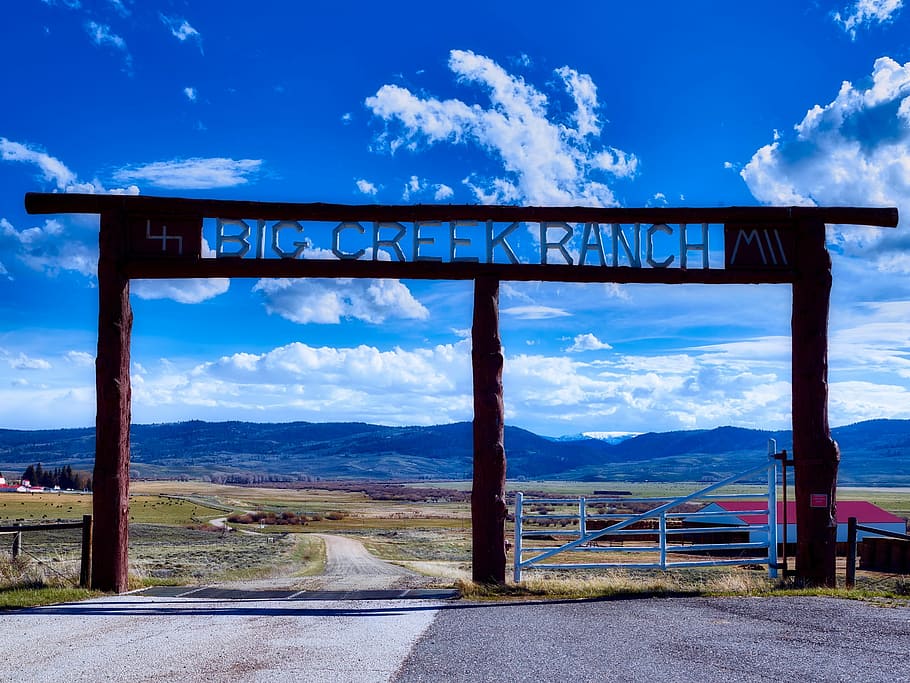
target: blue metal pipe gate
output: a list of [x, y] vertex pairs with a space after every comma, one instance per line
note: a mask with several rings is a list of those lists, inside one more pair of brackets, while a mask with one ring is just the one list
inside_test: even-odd
[[[521, 491], [516, 494], [515, 508], [514, 581], [521, 582], [523, 571], [531, 568], [550, 569], [647, 568], [659, 569], [732, 565], [768, 565], [768, 576], [776, 579], [778, 571], [777, 481], [780, 464], [776, 457], [776, 443], [771, 439], [767, 462], [678, 498], [581, 497], [526, 499]], [[554, 556], [572, 551], [587, 553], [658, 553], [658, 560], [650, 562], [547, 562]], [[727, 510], [673, 511], [684, 504], [696, 502], [728, 501], [742, 499], [756, 502], [753, 509], [732, 511]], [[766, 493], [715, 495], [718, 490], [757, 475], [766, 471], [767, 487]], [[750, 541], [735, 543], [673, 543], [671, 538], [722, 533], [747, 533]], [[739, 523], [700, 527], [686, 525], [702, 520], [738, 518], [757, 515], [767, 517], [765, 524]], [[674, 554], [701, 554], [711, 552], [750, 551], [746, 556], [676, 561], [668, 559]], [[657, 538], [648, 545], [597, 545], [598, 541], [622, 541], [627, 538], [634, 542], [649, 536]], [[630, 503], [655, 505], [645, 512], [635, 513], [618, 511]], [[529, 545], [525, 542], [553, 539], [568, 539], [558, 545]], [[613, 522], [608, 527], [592, 530], [588, 528], [592, 519]], [[640, 528], [645, 520], [652, 520], [649, 528]], [[558, 523], [558, 529], [543, 528]]]

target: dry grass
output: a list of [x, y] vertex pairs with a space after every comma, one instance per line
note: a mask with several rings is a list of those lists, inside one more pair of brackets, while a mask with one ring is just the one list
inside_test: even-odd
[[82, 600], [100, 595], [99, 593], [77, 587], [79, 576], [79, 563], [59, 561], [52, 565], [38, 561], [28, 556], [21, 556], [13, 560], [6, 557], [0, 558], [0, 610], [15, 609], [56, 603]]
[[766, 594], [774, 585], [763, 573], [739, 569], [707, 572], [694, 570], [660, 572], [613, 569], [599, 572], [536, 572], [519, 584], [509, 583], [505, 586], [494, 586], [464, 582], [458, 583], [464, 597], [478, 599], [526, 598], [549, 599], [587, 599], [638, 596], [724, 595], [751, 595]]
[[[662, 572], [627, 569], [588, 571], [529, 570], [522, 585], [491, 588], [470, 584], [471, 538], [470, 506], [467, 502], [375, 500], [359, 491], [347, 489], [281, 489], [220, 485], [197, 481], [179, 482], [132, 482], [130, 560], [138, 583], [195, 583], [220, 580], [319, 574], [325, 555], [321, 544], [310, 532], [338, 533], [359, 538], [374, 555], [449, 582], [459, 581], [467, 596], [479, 598], [597, 598], [627, 595], [760, 595], [823, 594], [775, 584], [761, 571], [738, 569], [675, 570]], [[70, 494], [0, 495], [0, 519], [78, 519], [91, 510], [91, 496]], [[206, 521], [235, 511], [290, 512], [309, 517], [306, 526], [262, 529], [270, 538], [207, 530]], [[510, 490], [543, 490], [562, 495], [590, 494], [594, 488], [624, 488], [638, 495], [666, 495], [693, 490], [691, 484], [637, 484], [592, 482], [510, 482]], [[40, 547], [49, 549], [49, 567], [68, 567], [64, 574], [78, 571], [78, 530], [69, 538], [58, 532], [53, 535], [26, 534], [25, 549], [37, 555]], [[860, 589], [839, 597], [894, 596], [910, 593], [908, 580], [858, 576]], [[869, 492], [869, 498], [892, 510], [910, 510], [910, 492]], [[580, 550], [558, 561], [608, 561], [615, 554]], [[456, 482], [443, 485], [464, 489], [471, 482]], [[418, 488], [434, 486], [434, 482], [418, 482]], [[539, 545], [557, 544], [540, 538]], [[255, 523], [245, 528], [260, 531]], [[849, 498], [868, 497], [850, 493]]]
[[[301, 570], [295, 554], [302, 543], [297, 539], [278, 535], [264, 536], [208, 531], [161, 525], [132, 525], [130, 529], [130, 570], [143, 585], [162, 583], [202, 583], [225, 579], [268, 578], [278, 572]], [[314, 550], [313, 555], [322, 556]]]
[[886, 606], [910, 606], [910, 577], [894, 576], [857, 577], [857, 585], [854, 589], [802, 587], [791, 580], [786, 581], [769, 579], [763, 572], [738, 568], [733, 569], [705, 568], [666, 571], [634, 570], [615, 569], [585, 572], [581, 571], [534, 572], [519, 584], [509, 582], [505, 585], [476, 584], [468, 579], [457, 580], [456, 584], [465, 598], [477, 600], [500, 600], [621, 599], [639, 597], [674, 597], [695, 596], [718, 597], [783, 597], [806, 596], [862, 600]]

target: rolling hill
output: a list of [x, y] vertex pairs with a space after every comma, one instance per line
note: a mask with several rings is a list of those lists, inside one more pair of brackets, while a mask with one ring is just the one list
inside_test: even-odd
[[[190, 421], [170, 424], [135, 425], [131, 428], [133, 477], [197, 477], [233, 480], [294, 479], [461, 479], [471, 477], [472, 431], [470, 422], [424, 427], [390, 427], [359, 423], [266, 423]], [[714, 480], [760, 463], [766, 454], [768, 438], [776, 438], [779, 448], [790, 448], [791, 436], [789, 431], [771, 432], [733, 427], [643, 434], [614, 444], [590, 438], [550, 439], [507, 425], [505, 435], [509, 477], [609, 481], [651, 481]], [[875, 420], [833, 429], [842, 451], [840, 481], [845, 484], [910, 485], [910, 420]], [[93, 428], [31, 431], [0, 430], [0, 470], [16, 477], [27, 464], [41, 462], [45, 468], [67, 465], [91, 470], [94, 451]]]

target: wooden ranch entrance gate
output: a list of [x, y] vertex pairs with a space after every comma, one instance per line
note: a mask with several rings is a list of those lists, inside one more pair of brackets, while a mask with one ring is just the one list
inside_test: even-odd
[[[284, 277], [474, 280], [473, 342], [474, 456], [472, 505], [473, 579], [483, 582], [505, 582], [505, 453], [503, 443], [502, 355], [498, 321], [499, 283], [504, 280], [617, 283], [714, 284], [788, 283], [792, 285], [792, 414], [798, 523], [797, 576], [809, 584], [835, 584], [835, 493], [839, 454], [828, 428], [827, 340], [831, 263], [825, 244], [825, 223], [896, 227], [897, 209], [773, 207], [626, 209], [490, 206], [361, 206], [204, 200], [161, 197], [28, 193], [24, 205], [32, 214], [100, 214], [98, 281], [99, 321], [96, 379], [97, 403], [92, 586], [119, 592], [126, 591], [131, 398], [130, 379], [130, 339], [132, 319], [128, 285], [132, 278]], [[540, 253], [538, 263], [521, 262], [512, 247], [529, 234], [522, 226], [537, 232], [531, 246]], [[215, 219], [215, 257], [202, 257], [203, 219]], [[709, 236], [724, 243], [723, 263], [710, 264]]]

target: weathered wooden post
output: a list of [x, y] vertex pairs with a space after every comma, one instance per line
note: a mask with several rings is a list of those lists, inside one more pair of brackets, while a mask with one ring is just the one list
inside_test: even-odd
[[847, 553], [846, 563], [845, 588], [855, 588], [856, 563], [857, 537], [857, 517], [849, 517], [848, 522]]
[[[22, 531], [17, 531], [13, 537], [13, 541], [11, 553], [12, 559], [14, 560], [18, 558], [22, 551]], [[21, 524], [17, 523], [13, 526], [21, 526]]]
[[84, 515], [82, 527], [82, 542], [80, 572], [80, 587], [87, 588], [91, 588], [92, 558], [92, 536], [93, 526], [92, 515]]
[[99, 308], [98, 348], [96, 362], [96, 452], [93, 479], [93, 508], [94, 520], [92, 578], [91, 583], [94, 588], [106, 591], [123, 592], [127, 590], [128, 576], [128, 519], [131, 399], [130, 368], [130, 337], [133, 317], [129, 297], [129, 280], [123, 269], [127, 255], [127, 226], [125, 215], [120, 211], [102, 211], [100, 222], [98, 276]]
[[505, 583], [506, 560], [505, 539], [506, 504], [505, 499], [506, 461], [504, 447], [504, 412], [502, 379], [503, 359], [498, 323], [499, 279], [481, 276], [475, 279], [472, 337], [473, 392], [474, 396], [473, 445], [473, 488], [471, 497], [473, 557], [473, 581], [484, 583]]
[[830, 256], [825, 246], [825, 223], [812, 221], [799, 224], [796, 231], [797, 272], [793, 283], [792, 336], [792, 403], [793, 441], [797, 519], [796, 577], [807, 585], [836, 586], [835, 560], [836, 542], [836, 493], [839, 450], [830, 433], [828, 418], [827, 352], [829, 303], [832, 280]]

